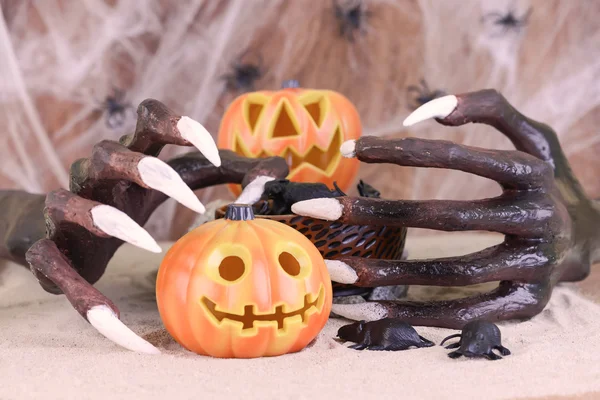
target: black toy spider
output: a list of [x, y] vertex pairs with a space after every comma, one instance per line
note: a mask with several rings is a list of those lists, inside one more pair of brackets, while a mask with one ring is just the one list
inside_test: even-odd
[[364, 34], [364, 21], [371, 16], [371, 12], [364, 9], [362, 0], [351, 0], [345, 5], [341, 5], [338, 1], [340, 0], [333, 0], [335, 15], [338, 20], [340, 32], [341, 36], [346, 38], [350, 42], [354, 42], [354, 32], [358, 30], [360, 32]]
[[106, 111], [106, 125], [111, 129], [116, 129], [122, 126], [125, 122], [128, 111], [133, 111], [135, 116], [135, 110], [129, 102], [124, 102], [125, 93], [122, 90], [114, 88], [112, 96], [107, 96], [105, 100], [100, 104], [100, 108]]
[[[420, 86], [413, 85], [407, 86], [407, 102], [409, 109], [413, 110], [430, 101], [436, 98], [446, 95], [445, 91], [439, 90], [432, 91], [429, 87], [424, 79], [420, 79]], [[416, 95], [412, 96], [411, 93], [416, 93]]]
[[245, 92], [255, 90], [254, 83], [264, 75], [263, 60], [262, 55], [258, 55], [258, 60], [257, 64], [249, 63], [242, 63], [241, 60], [243, 55], [230, 65], [232, 70], [230, 73], [222, 75], [220, 78], [226, 80], [226, 86], [227, 90]]
[[515, 33], [519, 33], [521, 29], [527, 25], [528, 19], [532, 12], [531, 6], [527, 11], [522, 17], [518, 18], [514, 9], [509, 9], [507, 13], [503, 14], [499, 12], [492, 12], [485, 15], [481, 18], [481, 22], [484, 23], [491, 19], [494, 25], [499, 26], [502, 28], [501, 34], [505, 34], [511, 30], [515, 31]]

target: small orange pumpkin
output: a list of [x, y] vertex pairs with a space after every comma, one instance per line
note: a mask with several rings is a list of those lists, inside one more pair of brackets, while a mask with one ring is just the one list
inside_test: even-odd
[[[343, 158], [339, 150], [342, 143], [347, 140], [360, 138], [362, 131], [361, 122], [357, 111], [352, 103], [344, 96], [334, 91], [299, 88], [296, 81], [287, 81], [281, 90], [251, 92], [237, 97], [230, 105], [223, 116], [218, 135], [218, 148], [231, 150], [243, 156], [255, 158], [271, 156], [280, 156], [287, 160], [290, 170], [287, 179], [298, 182], [320, 182], [332, 187], [335, 181], [342, 191], [350, 189], [358, 172], [359, 162], [356, 158]], [[241, 191], [240, 185], [229, 185], [230, 190], [237, 196]]]
[[303, 235], [294, 229], [281, 223], [265, 219], [255, 219], [250, 205], [230, 205], [225, 217], [202, 225], [186, 234], [169, 249], [162, 262], [157, 276], [156, 295], [159, 312], [165, 327], [177, 342], [187, 349], [199, 354], [225, 358], [248, 358], [279, 355], [300, 351], [317, 336], [327, 322], [332, 305], [332, 285], [323, 259], [316, 247]]

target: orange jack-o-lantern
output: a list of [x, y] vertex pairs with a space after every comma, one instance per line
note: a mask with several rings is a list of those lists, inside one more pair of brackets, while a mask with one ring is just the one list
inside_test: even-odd
[[156, 287], [157, 303], [161, 318], [166, 328], [176, 341], [189, 350], [200, 354], [226, 358], [248, 358], [279, 355], [299, 351], [314, 339], [324, 326], [329, 316], [332, 302], [332, 285], [324, 261], [317, 248], [303, 235], [294, 229], [281, 223], [265, 219], [254, 219], [252, 207], [244, 205], [230, 205], [225, 217], [202, 225], [186, 234], [169, 249], [159, 269]]
[[[358, 172], [359, 162], [356, 158], [343, 158], [339, 150], [342, 143], [347, 140], [360, 138], [362, 130], [359, 115], [352, 103], [345, 97], [335, 91], [298, 88], [296, 81], [288, 81], [280, 91], [260, 91], [244, 94], [235, 99], [227, 109], [222, 119], [218, 136], [218, 148], [231, 150], [241, 155], [254, 158], [272, 156], [281, 156], [287, 160], [290, 170], [287, 178], [292, 181], [303, 182], [320, 182], [332, 187], [334, 182], [344, 191], [350, 188]], [[240, 185], [230, 185], [230, 190], [236, 195], [241, 192]]]

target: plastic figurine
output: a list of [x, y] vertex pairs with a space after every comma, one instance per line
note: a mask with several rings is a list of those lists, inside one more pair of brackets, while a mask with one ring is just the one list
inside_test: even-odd
[[443, 125], [458, 126], [473, 122], [491, 125], [507, 136], [516, 147], [516, 151], [480, 149], [450, 142], [415, 138], [389, 139], [370, 136], [346, 142], [341, 146], [343, 155], [363, 162], [415, 167], [445, 168], [463, 171], [494, 180], [502, 187], [504, 193], [494, 198], [464, 201], [424, 200], [391, 200], [348, 196], [307, 200], [294, 204], [291, 210], [297, 215], [348, 224], [368, 224], [452, 231], [492, 231], [506, 235], [503, 243], [471, 254], [439, 259], [409, 260], [383, 260], [345, 256], [326, 261], [333, 281], [363, 287], [403, 285], [464, 286], [488, 282], [500, 282], [496, 290], [457, 300], [436, 300], [425, 302], [375, 301], [358, 304], [333, 304], [332, 313], [351, 319], [372, 321], [387, 317], [398, 317], [415, 326], [433, 326], [459, 329], [471, 320], [497, 321], [530, 318], [544, 310], [557, 283], [579, 281], [587, 278], [592, 263], [600, 261], [600, 202], [589, 199], [574, 175], [560, 146], [556, 133], [548, 126], [525, 117], [495, 90], [484, 90], [458, 95], [451, 95], [432, 100], [411, 113], [404, 121], [405, 127], [431, 118]]
[[356, 342], [348, 348], [359, 350], [367, 349], [370, 350], [384, 350], [395, 351], [404, 350], [414, 347], [418, 348], [425, 347], [433, 347], [434, 343], [419, 335], [413, 327], [400, 319], [394, 318], [385, 318], [380, 320], [368, 322], [362, 321], [343, 326], [338, 331], [337, 336], [342, 340]]
[[503, 358], [492, 351], [497, 350], [504, 356], [511, 355], [510, 350], [502, 346], [501, 341], [501, 333], [499, 329], [495, 324], [485, 321], [471, 321], [464, 326], [461, 334], [456, 334], [446, 337], [440, 345], [442, 345], [448, 340], [452, 338], [460, 337], [459, 342], [446, 346], [446, 349], [451, 349], [458, 348], [458, 350], [448, 353], [449, 358], [457, 358], [461, 356], [470, 357], [485, 357], [491, 360], [497, 360]]
[[225, 217], [202, 225], [185, 235], [174, 244], [164, 257], [157, 276], [156, 291], [158, 308], [165, 326], [176, 341], [189, 350], [201, 354], [224, 358], [249, 358], [280, 355], [300, 351], [315, 338], [327, 322], [332, 302], [332, 286], [322, 257], [311, 241], [294, 229], [269, 219], [255, 219], [251, 205], [228, 205]]
[[[300, 87], [298, 81], [289, 80], [284, 82], [280, 90], [250, 92], [239, 96], [229, 105], [222, 118], [218, 134], [218, 148], [231, 150], [240, 156], [257, 158], [274, 155], [284, 158], [288, 164], [290, 172], [286, 178], [294, 182], [323, 183], [330, 187], [336, 181], [342, 191], [346, 191], [352, 186], [358, 172], [359, 161], [343, 158], [340, 153], [340, 145], [346, 140], [359, 138], [362, 133], [362, 125], [358, 112], [351, 101], [336, 91], [304, 88]], [[228, 185], [231, 192], [237, 196], [241, 190], [240, 185]]]

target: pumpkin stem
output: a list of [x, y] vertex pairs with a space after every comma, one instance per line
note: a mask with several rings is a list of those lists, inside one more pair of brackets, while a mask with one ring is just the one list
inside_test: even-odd
[[230, 220], [235, 221], [239, 221], [254, 220], [254, 214], [253, 209], [251, 205], [241, 204], [230, 204], [227, 208], [224, 218]]
[[295, 80], [284, 80], [282, 84], [282, 89], [287, 88], [299, 88], [300, 86], [299, 81]]

